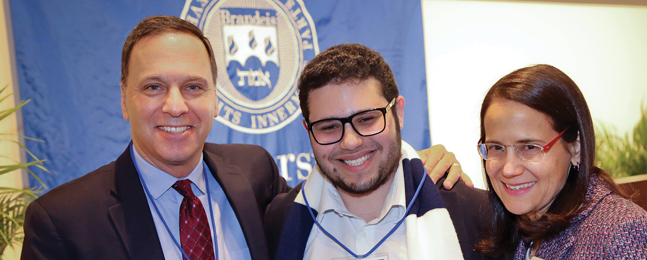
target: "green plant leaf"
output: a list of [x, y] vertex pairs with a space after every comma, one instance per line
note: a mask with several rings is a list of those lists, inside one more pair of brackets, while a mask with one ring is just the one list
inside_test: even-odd
[[0, 155], [0, 158], [2, 158], [15, 162], [16, 164], [20, 163], [20, 162], [11, 157], [4, 155]]
[[8, 214], [4, 212], [0, 212], [0, 216], [1, 215], [8, 220], [16, 224], [16, 225], [20, 225], [21, 223], [15, 218]]
[[12, 114], [23, 106], [29, 102], [29, 100], [25, 100], [27, 101], [22, 101], [15, 107], [0, 111], [0, 120], [1, 120]]
[[26, 148], [27, 147], [22, 144], [23, 143], [17, 142], [12, 140], [11, 142], [16, 143], [18, 145], [24, 150], [36, 161], [40, 161], [41, 163], [45, 161], [44, 160], [40, 160], [32, 153]]
[[33, 161], [28, 163], [23, 164], [3, 165], [0, 166], [0, 175], [16, 170], [26, 168], [28, 167], [42, 162], [41, 160], [37, 161]]
[[[36, 174], [28, 168], [25, 168], [25, 169], [31, 176], [37, 180], [42, 187], [46, 189], [48, 188]], [[36, 164], [36, 167], [38, 167], [41, 165]]]
[[642, 108], [644, 109], [641, 109], [641, 118], [638, 123], [633, 130], [633, 140], [635, 145], [635, 149], [639, 150], [639, 148], [643, 150], [647, 148], [647, 109]]
[[43, 142], [43, 143], [46, 141], [39, 139], [33, 138], [21, 135], [17, 135], [20, 137], [28, 140], [39, 142]]
[[[13, 94], [12, 92], [11, 94], [9, 94], [1, 98], [0, 97], [0, 102], [2, 102], [8, 98], [14, 95]], [[3, 89], [4, 91], [4, 88]]]
[[[41, 142], [45, 142], [44, 140], [33, 138], [25, 136], [18, 134], [19, 137], [29, 140], [34, 141]], [[7, 136], [14, 136], [17, 134], [15, 133], [0, 133], [0, 136], [6, 135]], [[9, 141], [14, 139], [4, 139], [1, 141]]]
[[0, 249], [8, 246], [12, 247], [15, 242], [20, 241], [24, 235], [21, 229], [24, 223], [25, 211], [30, 202], [36, 198], [36, 192], [28, 189], [20, 189], [8, 187], [0, 187], [0, 237], [3, 237], [0, 241]]

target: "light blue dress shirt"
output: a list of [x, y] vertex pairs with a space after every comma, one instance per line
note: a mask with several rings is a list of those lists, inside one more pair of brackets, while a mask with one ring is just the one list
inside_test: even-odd
[[[215, 179], [201, 157], [200, 162], [186, 178], [177, 178], [155, 167], [143, 159], [135, 149], [133, 149], [136, 163], [143, 178], [142, 185], [146, 185], [160, 212], [161, 216], [157, 213], [148, 195], [147, 200], [152, 214], [165, 259], [170, 260], [182, 260], [182, 253], [173, 241], [174, 237], [180, 244], [179, 229], [179, 211], [183, 196], [171, 187], [177, 180], [189, 179], [192, 183], [192, 191], [200, 200], [207, 214], [213, 240], [217, 242], [218, 259], [223, 260], [238, 259], [251, 260], [250, 252], [240, 225], [235, 214], [220, 185]], [[205, 174], [208, 182], [212, 208], [209, 207], [206, 191]], [[168, 226], [172, 234], [168, 232], [164, 225], [164, 220]], [[214, 214], [213, 219], [216, 223], [212, 223], [212, 219], [210, 214]], [[216, 240], [214, 233], [218, 235]]]

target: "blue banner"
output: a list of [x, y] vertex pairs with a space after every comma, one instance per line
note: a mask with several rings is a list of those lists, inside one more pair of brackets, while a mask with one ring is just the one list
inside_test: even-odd
[[[329, 47], [343, 43], [360, 43], [380, 52], [393, 70], [401, 93], [406, 100], [403, 138], [417, 149], [427, 148], [430, 144], [421, 7], [420, 1], [360, 1], [242, 0], [156, 1], [47, 1], [10, 1], [10, 5], [21, 99], [32, 99], [22, 110], [25, 136], [41, 139], [46, 142], [26, 141], [27, 148], [40, 158], [47, 159], [45, 165], [53, 174], [36, 170], [37, 175], [51, 188], [81, 176], [115, 159], [123, 152], [130, 140], [130, 125], [122, 118], [119, 86], [121, 49], [128, 34], [140, 20], [151, 15], [171, 15], [181, 17], [202, 29], [212, 43], [218, 66], [218, 116], [207, 141], [218, 143], [245, 143], [261, 145], [273, 155], [283, 176], [292, 187], [305, 178], [315, 164], [307, 133], [303, 128], [296, 87], [298, 76], [304, 65], [318, 53]], [[39, 185], [35, 180], [30, 179], [31, 186]]]

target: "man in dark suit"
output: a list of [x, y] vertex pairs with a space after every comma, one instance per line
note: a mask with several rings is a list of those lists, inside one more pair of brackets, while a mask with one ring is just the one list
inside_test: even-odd
[[[122, 53], [121, 100], [123, 116], [131, 125], [132, 143], [117, 160], [86, 175], [56, 188], [34, 201], [27, 209], [22, 259], [182, 259], [183, 254], [193, 254], [193, 249], [184, 248], [192, 235], [184, 235], [183, 223], [189, 223], [185, 216], [195, 217], [198, 224], [189, 227], [207, 228], [198, 234], [212, 249], [203, 249], [208, 259], [248, 259], [269, 259], [262, 221], [267, 206], [275, 196], [290, 189], [279, 174], [274, 159], [259, 146], [230, 144], [224, 145], [204, 143], [217, 113], [216, 82], [216, 64], [209, 41], [197, 27], [176, 17], [154, 16], [142, 20], [126, 39]], [[445, 169], [456, 160], [441, 147], [432, 163]], [[186, 182], [192, 194], [184, 195], [179, 186]], [[181, 213], [196, 206], [200, 213]], [[461, 170], [452, 167], [455, 174]]]
[[344, 259], [368, 257], [372, 259], [479, 259], [484, 258], [474, 252], [473, 248], [479, 237], [480, 206], [487, 204], [485, 191], [473, 189], [460, 182], [451, 190], [446, 190], [430, 181], [424, 182], [428, 178], [416, 153], [408, 144], [401, 142], [400, 129], [403, 125], [405, 100], [399, 94], [392, 71], [379, 53], [359, 44], [341, 44], [319, 54], [306, 65], [300, 77], [299, 87], [304, 129], [308, 131], [316, 162], [316, 166], [302, 185], [298, 185], [288, 193], [278, 195], [268, 207], [264, 221], [271, 256], [277, 259]]
[[174, 189], [176, 180], [189, 180], [192, 191], [200, 200], [209, 218], [211, 244], [221, 259], [267, 259], [268, 254], [263, 231], [262, 220], [266, 206], [274, 196], [290, 189], [279, 174], [273, 158], [262, 148], [249, 145], [226, 145], [204, 144], [218, 110], [215, 86], [216, 66], [212, 50], [207, 39], [198, 28], [180, 18], [165, 16], [144, 18], [128, 36], [122, 54], [122, 76], [121, 83], [123, 116], [131, 124], [132, 144], [117, 160], [80, 178], [55, 188], [32, 203], [27, 211], [22, 259], [182, 259], [182, 246], [176, 246], [173, 241], [180, 242], [178, 213], [184, 197]]
[[[128, 148], [117, 160], [82, 177], [62, 185], [44, 195], [29, 206], [25, 227], [25, 239], [21, 259], [165, 259], [145, 194], [132, 161]], [[257, 231], [263, 230], [261, 223], [265, 207], [276, 194], [284, 192], [287, 186], [279, 175], [272, 157], [260, 147], [248, 145], [226, 145], [206, 144], [203, 153], [205, 162], [215, 179], [219, 182], [239, 219], [252, 259], [267, 259], [266, 243], [262, 233]]]

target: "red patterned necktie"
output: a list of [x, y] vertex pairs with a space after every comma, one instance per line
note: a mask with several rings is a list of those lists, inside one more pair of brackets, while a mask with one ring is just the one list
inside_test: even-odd
[[209, 227], [207, 217], [201, 202], [193, 193], [191, 187], [191, 181], [187, 180], [179, 180], [172, 187], [185, 197], [180, 205], [180, 215], [179, 222], [181, 242], [182, 248], [191, 260], [203, 259], [214, 260], [214, 251]]

